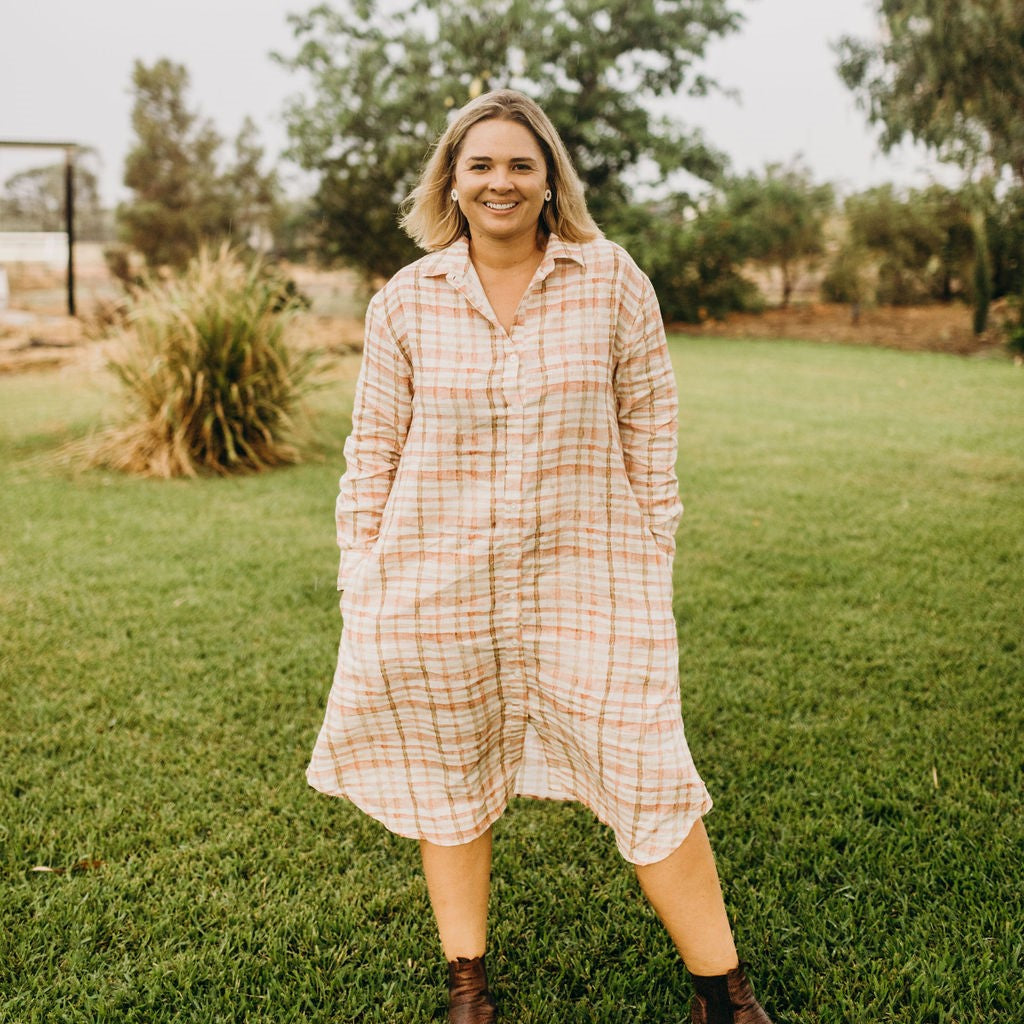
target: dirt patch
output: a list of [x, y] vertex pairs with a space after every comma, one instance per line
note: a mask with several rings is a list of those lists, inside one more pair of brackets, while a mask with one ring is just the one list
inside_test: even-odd
[[0, 374], [59, 367], [88, 358], [94, 345], [85, 337], [81, 321], [68, 317], [39, 316], [19, 310], [0, 312]]

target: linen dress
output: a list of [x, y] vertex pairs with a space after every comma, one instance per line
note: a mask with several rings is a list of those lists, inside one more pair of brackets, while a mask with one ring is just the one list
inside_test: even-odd
[[662, 322], [652, 285], [623, 249], [605, 239], [571, 245], [553, 235], [507, 334], [490, 307], [463, 239], [404, 268], [370, 301], [363, 354], [336, 509], [343, 625], [334, 680], [306, 778], [318, 791], [345, 797], [397, 834], [452, 846], [478, 838], [516, 795], [581, 801], [614, 830], [620, 853], [634, 864], [654, 863], [673, 851], [712, 804], [687, 747], [680, 707], [677, 636], [672, 606], [672, 566], [681, 505], [676, 474], [678, 399]]

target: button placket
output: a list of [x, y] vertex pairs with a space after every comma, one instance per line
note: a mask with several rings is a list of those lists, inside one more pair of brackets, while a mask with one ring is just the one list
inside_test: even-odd
[[[514, 349], [505, 352], [502, 370], [502, 381], [506, 412], [506, 453], [504, 490], [505, 494], [507, 566], [508, 570], [506, 600], [508, 636], [510, 645], [508, 666], [519, 691], [517, 703], [526, 704], [522, 634], [522, 574], [523, 554], [521, 540], [523, 508], [522, 503], [524, 444], [524, 405], [521, 392], [520, 371], [520, 357]], [[514, 325], [509, 339], [514, 343], [515, 329]]]

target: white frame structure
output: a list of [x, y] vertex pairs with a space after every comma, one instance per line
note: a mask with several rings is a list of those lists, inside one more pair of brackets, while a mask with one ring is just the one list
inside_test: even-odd
[[65, 218], [67, 245], [66, 279], [67, 283], [67, 307], [69, 316], [76, 317], [74, 250], [75, 241], [74, 226], [74, 191], [75, 157], [81, 146], [73, 142], [12, 140], [0, 139], [0, 148], [60, 149], [64, 151], [65, 157]]

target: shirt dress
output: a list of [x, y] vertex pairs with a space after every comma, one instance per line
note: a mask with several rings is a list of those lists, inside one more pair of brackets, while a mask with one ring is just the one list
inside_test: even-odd
[[677, 635], [671, 601], [675, 533], [682, 511], [676, 474], [678, 398], [659, 308], [651, 283], [622, 248], [604, 239], [574, 245], [553, 237], [506, 333], [490, 307], [463, 239], [402, 269], [369, 303], [361, 365], [336, 508], [343, 626], [334, 680], [306, 777], [314, 789], [348, 799], [397, 834], [445, 845], [465, 844], [486, 832], [514, 795], [581, 801], [613, 830], [622, 856], [636, 865], [656, 862], [674, 851], [712, 803], [686, 745], [680, 704]]

